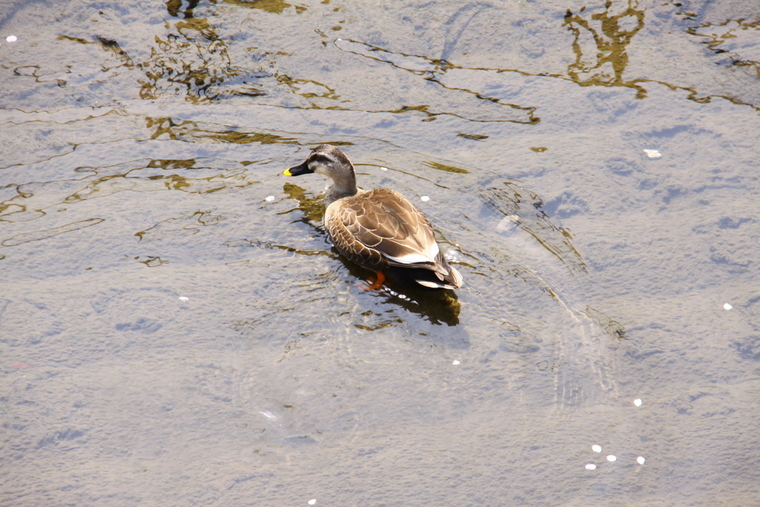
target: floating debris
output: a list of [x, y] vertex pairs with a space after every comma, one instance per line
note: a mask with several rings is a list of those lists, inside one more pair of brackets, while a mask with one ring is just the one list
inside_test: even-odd
[[381, 165], [380, 170], [384, 171], [388, 171], [388, 168], [384, 167], [382, 167]]
[[646, 461], [644, 457], [640, 456], [639, 455], [636, 459], [637, 463], [641, 465], [643, 465], [645, 462]]
[[265, 200], [269, 202], [274, 201], [275, 197], [276, 196], [271, 195], [269, 196], [267, 196]]
[[8, 43], [12, 43], [17, 41], [18, 40], [17, 36], [13, 35], [11, 35], [5, 38]]
[[642, 400], [640, 399], [635, 399], [633, 402], [633, 403], [636, 407], [640, 407], [642, 404]]
[[459, 365], [460, 363], [460, 361], [459, 360], [455, 360], [451, 363], [454, 365]]
[[188, 297], [180, 296], [179, 299], [179, 301], [184, 302], [182, 303], [189, 301], [189, 299]]
[[602, 451], [602, 447], [598, 445], [592, 445], [592, 450], [597, 453], [601, 453]]
[[662, 155], [658, 150], [654, 149], [643, 149], [644, 153], [646, 154], [648, 158], [653, 159], [658, 159], [662, 157]]
[[470, 134], [462, 133], [458, 133], [457, 136], [460, 137], [470, 140], [475, 140], [479, 141], [484, 140], [489, 138], [490, 137], [486, 135]]
[[733, 307], [729, 303], [725, 303], [723, 306], [724, 310], [731, 310]]
[[609, 462], [613, 462], [617, 459], [615, 455], [609, 455], [608, 454], [607, 459]]
[[315, 505], [316, 503], [316, 499], [312, 499], [307, 502], [310, 505]]
[[428, 196], [421, 196], [421, 200], [424, 202], [426, 202], [430, 200], [430, 197]]
[[594, 464], [586, 464], [585, 467], [588, 470], [594, 470], [598, 467]]

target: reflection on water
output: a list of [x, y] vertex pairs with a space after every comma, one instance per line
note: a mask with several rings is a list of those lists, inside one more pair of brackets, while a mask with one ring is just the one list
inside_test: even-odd
[[[266, 55], [251, 53], [254, 66], [238, 61], [233, 62], [228, 50], [229, 40], [220, 36], [208, 19], [193, 17], [192, 12], [195, 5], [191, 4], [183, 13], [184, 19], [173, 23], [173, 29], [164, 36], [155, 36], [149, 57], [143, 60], [131, 57], [117, 41], [98, 35], [93, 43], [80, 37], [64, 35], [58, 39], [83, 44], [99, 44], [104, 50], [113, 54], [124, 67], [140, 69], [144, 74], [144, 78], [138, 80], [140, 87], [139, 96], [143, 99], [153, 99], [180, 96], [191, 102], [213, 101], [235, 95], [255, 97], [267, 94], [259, 83], [260, 78], [272, 77], [264, 68]], [[171, 1], [166, 4], [171, 15], [177, 16], [180, 2], [175, 3]]]
[[[646, 10], [638, 0], [628, 0], [624, 6], [608, 0], [601, 12], [587, 11], [585, 6], [576, 12], [568, 9], [563, 24], [573, 35], [573, 51], [576, 61], [568, 66], [567, 74], [574, 82], [582, 86], [622, 86], [637, 89], [637, 98], [647, 97], [646, 83], [660, 83], [673, 90], [685, 90], [689, 92], [689, 99], [702, 103], [709, 103], [712, 97], [724, 98], [738, 104], [759, 106], [751, 100], [759, 98], [750, 93], [750, 101], [745, 101], [743, 92], [733, 96], [725, 93], [712, 94], [701, 92], [695, 87], [684, 83], [663, 81], [642, 76], [625, 79], [624, 74], [629, 64], [628, 48], [634, 38], [645, 25]], [[758, 45], [757, 31], [760, 27], [760, 21], [753, 19], [729, 19], [717, 23], [703, 22], [696, 26], [686, 27], [685, 34], [706, 38], [704, 42], [710, 50], [722, 57], [718, 64], [750, 68], [755, 76], [760, 76], [760, 53], [755, 50]], [[696, 21], [701, 17], [678, 2], [673, 2], [674, 6], [679, 8], [675, 14], [687, 21]], [[745, 45], [740, 41], [748, 35], [751, 42]], [[737, 38], [741, 40], [726, 44], [727, 40]], [[715, 33], [719, 26], [721, 34]], [[743, 51], [749, 46], [749, 52]]]
[[[428, 122], [447, 115], [475, 122], [539, 123], [536, 106], [514, 92], [516, 80], [533, 77], [569, 80], [581, 86], [625, 87], [635, 89], [639, 99], [647, 96], [649, 82], [688, 92], [691, 100], [709, 102], [712, 97], [723, 97], [738, 103], [753, 103], [751, 94], [702, 92], [690, 83], [629, 73], [631, 44], [647, 23], [647, 9], [637, 0], [614, 2], [568, 11], [556, 28], [568, 31], [573, 37], [567, 49], [573, 60], [563, 72], [535, 72], [498, 66], [468, 67], [456, 63], [458, 47], [464, 44], [468, 33], [487, 21], [490, 9], [480, 5], [461, 6], [447, 21], [446, 40], [438, 58], [430, 54], [393, 51], [379, 44], [371, 44], [358, 37], [334, 40], [334, 46], [343, 52], [394, 67], [393, 73], [372, 68], [374, 93], [367, 96], [355, 95], [353, 76], [346, 78], [342, 64], [322, 62], [321, 67], [288, 63], [300, 59], [296, 53], [259, 47], [253, 42], [244, 49], [240, 46], [253, 35], [228, 29], [219, 17], [218, 7], [171, 0], [165, 4], [169, 17], [166, 31], [151, 38], [148, 55], [142, 56], [116, 37], [99, 35], [89, 39], [73, 35], [61, 35], [58, 40], [100, 47], [119, 63], [105, 65], [101, 72], [117, 76], [120, 67], [141, 72], [138, 95], [143, 99], [180, 97], [193, 103], [239, 99], [254, 103], [308, 109], [323, 109], [403, 114], [418, 113]], [[707, 48], [722, 58], [715, 63], [745, 68], [757, 76], [760, 57], [754, 53], [758, 21], [746, 18], [702, 22], [697, 26], [686, 26], [686, 34], [707, 38]], [[303, 6], [275, 0], [244, 2], [226, 0], [224, 4], [269, 15], [302, 17], [308, 9]], [[308, 12], [315, 16], [328, 16], [334, 24], [345, 22], [345, 16], [323, 6], [313, 6]], [[47, 81], [52, 78], [33, 65], [15, 67], [15, 74]], [[54, 75], [61, 86], [80, 86], [88, 83], [64, 73]], [[699, 21], [699, 16], [685, 8], [673, 10], [686, 21]], [[462, 136], [479, 136], [470, 132]]]
[[[15, 186], [16, 195], [0, 204], [0, 222], [24, 222], [44, 217], [51, 211], [61, 211], [60, 205], [73, 205], [86, 200], [104, 198], [120, 192], [151, 192], [167, 190], [177, 190], [190, 193], [207, 194], [230, 188], [245, 187], [251, 184], [250, 177], [243, 164], [223, 160], [205, 159], [190, 159], [186, 160], [136, 160], [110, 166], [96, 167], [80, 167], [75, 171], [83, 176], [55, 181], [23, 184]], [[88, 220], [81, 224], [96, 225]]]
[[[152, 130], [150, 139], [167, 139], [194, 142], [217, 142], [243, 145], [255, 143], [260, 144], [297, 144], [298, 140], [294, 137], [287, 137], [273, 133], [256, 131], [248, 128], [193, 121], [185, 121], [173, 118], [159, 117], [146, 117], [145, 122], [148, 129]], [[252, 161], [244, 161], [243, 165], [249, 165]]]
[[170, 33], [164, 38], [157, 37], [149, 59], [136, 65], [145, 72], [145, 80], [141, 80], [140, 98], [153, 99], [164, 96], [180, 95], [191, 101], [215, 100], [230, 94], [253, 96], [265, 95], [264, 90], [256, 85], [257, 79], [270, 76], [267, 72], [242, 67], [233, 63], [227, 51], [228, 41], [221, 39], [207, 19], [197, 18], [187, 18], [175, 24], [176, 33]]
[[304, 214], [304, 218], [298, 218], [305, 223], [312, 224], [319, 229], [321, 233], [325, 232], [322, 226], [322, 222], [325, 210], [323, 196], [317, 196], [309, 195], [304, 189], [297, 185], [288, 182], [283, 184], [283, 191], [288, 197], [298, 203], [298, 209]]
[[258, 9], [275, 14], [280, 14], [288, 8], [293, 7], [296, 13], [300, 14], [306, 11], [307, 7], [301, 5], [288, 3], [283, 0], [222, 0], [225, 2], [241, 7], [253, 9]]
[[[337, 39], [334, 44], [341, 50], [380, 62], [386, 63], [416, 76], [422, 86], [423, 82], [432, 83], [457, 94], [458, 101], [437, 105], [407, 105], [395, 112], [419, 111], [427, 115], [431, 120], [440, 115], [450, 115], [478, 122], [508, 122], [533, 124], [539, 121], [533, 114], [536, 107], [522, 106], [502, 101], [498, 96], [477, 91], [473, 88], [452, 83], [446, 79], [447, 73], [460, 68], [448, 62], [423, 56], [391, 52], [379, 47], [352, 40]], [[492, 106], [499, 106], [493, 110]]]
[[750, 19], [730, 19], [715, 23], [707, 21], [688, 28], [686, 33], [702, 39], [704, 44], [719, 57], [718, 64], [746, 68], [756, 76], [760, 77], [760, 26], [760, 20], [748, 18]]
[[17, 246], [27, 242], [43, 240], [62, 234], [78, 230], [104, 222], [102, 218], [93, 218], [64, 225], [56, 228], [25, 233], [14, 236], [4, 240], [1, 244], [6, 247]]
[[626, 9], [616, 14], [611, 13], [612, 2], [608, 1], [603, 12], [583, 14], [585, 7], [575, 14], [568, 10], [564, 22], [574, 37], [572, 48], [577, 60], [568, 67], [568, 74], [572, 80], [582, 86], [628, 86], [638, 89], [638, 98], [645, 97], [645, 90], [636, 85], [636, 80], [625, 81], [623, 75], [629, 60], [627, 49], [633, 38], [644, 26], [645, 10], [638, 8], [638, 0], [629, 0]]
[[217, 224], [225, 218], [221, 215], [213, 214], [213, 211], [200, 211], [184, 212], [181, 217], [165, 219], [145, 230], [134, 233], [142, 242], [147, 242], [169, 238], [178, 235], [192, 235], [198, 233], [200, 227], [212, 226]]

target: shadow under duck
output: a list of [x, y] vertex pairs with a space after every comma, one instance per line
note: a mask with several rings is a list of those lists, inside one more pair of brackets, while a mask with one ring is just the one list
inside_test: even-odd
[[357, 189], [355, 170], [347, 156], [337, 147], [325, 144], [315, 147], [302, 164], [283, 171], [286, 176], [296, 176], [309, 173], [320, 173], [334, 180], [325, 197], [326, 210], [324, 217], [324, 225], [333, 244], [340, 253], [350, 261], [377, 273], [377, 280], [367, 288], [373, 289], [382, 286], [386, 276], [392, 280], [404, 283], [415, 283], [422, 287], [436, 289], [456, 289], [462, 286], [462, 275], [447, 262], [435, 239], [432, 227], [428, 219], [401, 194], [393, 190], [383, 188], [367, 191]]

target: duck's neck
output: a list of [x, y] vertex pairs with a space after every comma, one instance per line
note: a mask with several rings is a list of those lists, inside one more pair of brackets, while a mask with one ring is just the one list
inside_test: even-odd
[[333, 184], [326, 193], [325, 198], [325, 204], [329, 205], [333, 202], [339, 199], [356, 195], [358, 190], [356, 184], [356, 179], [354, 170], [352, 166], [342, 167], [339, 176], [333, 178]]

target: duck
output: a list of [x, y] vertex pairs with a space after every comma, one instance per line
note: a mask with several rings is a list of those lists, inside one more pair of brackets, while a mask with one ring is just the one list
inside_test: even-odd
[[427, 289], [458, 289], [464, 284], [461, 274], [449, 264], [437, 242], [430, 221], [399, 192], [384, 187], [367, 191], [357, 188], [355, 168], [342, 149], [329, 144], [322, 144], [315, 147], [304, 162], [283, 172], [284, 176], [296, 176], [315, 173], [329, 177], [333, 183], [324, 196], [325, 206], [324, 225], [330, 240], [339, 253], [351, 262], [376, 273], [378, 277], [366, 286], [367, 290], [381, 288], [388, 277], [394, 282], [407, 283]]

